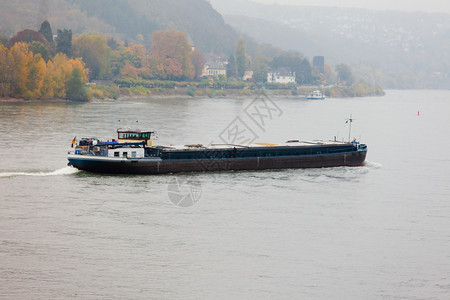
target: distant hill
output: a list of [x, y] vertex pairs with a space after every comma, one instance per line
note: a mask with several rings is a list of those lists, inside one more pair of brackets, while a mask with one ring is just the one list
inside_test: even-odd
[[173, 29], [185, 31], [193, 44], [205, 53], [211, 53], [228, 55], [234, 52], [239, 35], [233, 28], [225, 23], [221, 15], [205, 0], [94, 0], [14, 0], [14, 1], [0, 1], [0, 35], [10, 36], [26, 28], [38, 29], [41, 22], [48, 18], [54, 31], [64, 28], [71, 29], [76, 34], [87, 32], [99, 32], [118, 36], [125, 40], [149, 43], [151, 34], [156, 29]]
[[50, 21], [52, 28], [55, 34], [56, 30], [65, 28], [70, 29], [75, 33], [80, 33], [87, 30], [112, 34], [116, 33], [115, 28], [108, 24], [99, 20], [95, 17], [89, 17], [76, 7], [63, 0], [43, 0], [39, 1], [27, 0], [15, 0], [13, 1], [0, 1], [0, 34], [8, 37], [24, 29], [31, 29], [38, 30], [42, 22], [47, 19]]
[[330, 64], [347, 63], [351, 64], [356, 72], [369, 82], [381, 84], [388, 88], [450, 88], [450, 18], [449, 14], [390, 11], [375, 11], [359, 9], [294, 6], [284, 6], [273, 4], [262, 4], [244, 0], [210, 0], [211, 4], [223, 15], [226, 21], [241, 33], [245, 33], [259, 42], [266, 42], [282, 48], [296, 50], [311, 58], [316, 55], [324, 55]]

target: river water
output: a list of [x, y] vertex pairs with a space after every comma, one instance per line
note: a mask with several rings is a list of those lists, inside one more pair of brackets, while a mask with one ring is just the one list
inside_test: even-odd
[[[0, 103], [0, 299], [7, 299], [195, 299], [450, 299], [450, 91], [388, 91], [385, 97], [309, 101], [301, 99], [239, 99], [140, 99], [82, 104], [72, 103]], [[344, 123], [351, 113], [354, 119], [351, 135], [368, 144], [367, 164], [363, 167], [249, 172], [235, 172], [154, 176], [102, 176], [77, 171], [67, 166], [66, 153], [74, 136], [85, 137], [114, 138], [116, 128], [129, 126], [156, 129], [160, 144], [206, 144], [230, 138], [230, 129], [239, 128], [258, 142], [283, 142], [289, 139], [348, 139], [348, 124]]]

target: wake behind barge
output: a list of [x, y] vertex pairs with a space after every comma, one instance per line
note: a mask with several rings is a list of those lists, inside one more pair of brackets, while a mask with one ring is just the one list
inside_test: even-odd
[[310, 142], [291, 140], [281, 144], [255, 143], [242, 145], [238, 144], [213, 144], [207, 147], [201, 145], [167, 146], [155, 145], [152, 131], [141, 132], [140, 130], [119, 130], [117, 132], [117, 140], [103, 142], [94, 138], [83, 138], [77, 144], [75, 138], [72, 144], [72, 148], [68, 155], [69, 164], [81, 170], [97, 173], [130, 174], [159, 174], [189, 172], [226, 171], [280, 169], [299, 168], [314, 168], [363, 165], [367, 151], [367, 146], [354, 141], [350, 143], [337, 141], [325, 142], [320, 141]]

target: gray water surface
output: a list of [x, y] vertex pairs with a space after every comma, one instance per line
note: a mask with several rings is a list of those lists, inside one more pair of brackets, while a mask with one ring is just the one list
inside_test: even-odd
[[[272, 99], [279, 109], [261, 128], [245, 112], [254, 99], [142, 99], [101, 103], [0, 103], [0, 298], [5, 299], [193, 299], [450, 299], [450, 91], [389, 91], [385, 97], [309, 101], [298, 99]], [[249, 172], [235, 172], [154, 176], [103, 176], [77, 171], [67, 166], [66, 153], [74, 136], [85, 137], [114, 138], [116, 128], [130, 125], [157, 130], [160, 144], [206, 144], [220, 140], [220, 136], [237, 117], [253, 131], [259, 142], [283, 142], [290, 139], [348, 139], [348, 126], [344, 123], [351, 113], [355, 120], [351, 135], [368, 144], [367, 164], [363, 167]], [[188, 208], [174, 205], [168, 193], [173, 182], [181, 184], [180, 196], [193, 192], [196, 203]]]

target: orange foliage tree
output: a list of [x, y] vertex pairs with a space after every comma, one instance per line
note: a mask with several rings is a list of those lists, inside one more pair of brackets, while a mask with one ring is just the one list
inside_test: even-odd
[[10, 50], [10, 54], [12, 59], [12, 73], [11, 92], [11, 96], [15, 98], [26, 97], [31, 97], [30, 92], [27, 88], [27, 83], [29, 72], [29, 67], [28, 69], [30, 59], [33, 55], [26, 44], [21, 42], [19, 42], [14, 44]]
[[152, 44], [150, 49], [151, 55], [151, 67], [157, 77], [162, 79], [191, 80], [195, 74], [194, 67], [192, 63], [192, 47], [189, 43], [184, 32], [171, 30], [166, 30], [164, 31], [155, 31], [152, 36]]
[[87, 82], [89, 70], [85, 68], [83, 61], [80, 59], [69, 59], [65, 55], [60, 53], [46, 63], [40, 54], [34, 55], [30, 50], [28, 45], [22, 42], [17, 42], [9, 50], [5, 47], [0, 45], [0, 75], [0, 97], [7, 97], [33, 99], [41, 99], [66, 98], [66, 86], [75, 68], [79, 69], [81, 73], [81, 79], [83, 83]]
[[128, 62], [126, 62], [125, 66], [121, 69], [120, 73], [122, 77], [127, 78], [134, 78], [138, 77], [138, 69], [134, 66]]
[[31, 44], [34, 41], [39, 42], [43, 44], [49, 49], [51, 48], [50, 44], [45, 38], [42, 34], [36, 31], [28, 29], [19, 32], [13, 37], [9, 40], [6, 46], [10, 48], [15, 44], [20, 42], [27, 43]]

